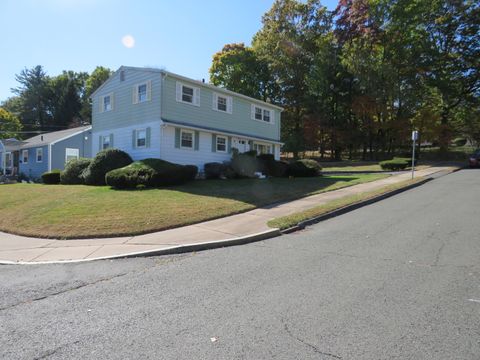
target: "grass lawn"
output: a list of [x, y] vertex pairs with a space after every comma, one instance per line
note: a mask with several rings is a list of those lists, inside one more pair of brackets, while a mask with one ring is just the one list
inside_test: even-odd
[[57, 238], [76, 238], [130, 235], [156, 231], [195, 223], [245, 211], [269, 204], [294, 199], [382, 178], [386, 176], [382, 174], [365, 174], [346, 176], [325, 176], [314, 178], [279, 178], [264, 180], [219, 180], [197, 181], [181, 186], [164, 189], [156, 189], [125, 191], [112, 190], [108, 187], [92, 187], [80, 185], [58, 185], [24, 184], [0, 185], [0, 231], [29, 236]]
[[281, 229], [281, 230], [290, 228], [302, 222], [319, 216], [340, 208], [363, 201], [370, 199], [375, 197], [413, 184], [425, 180], [421, 178], [408, 180], [395, 184], [390, 185], [371, 191], [348, 196], [339, 199], [333, 200], [325, 204], [303, 211], [286, 216], [274, 219], [268, 222], [268, 226]]

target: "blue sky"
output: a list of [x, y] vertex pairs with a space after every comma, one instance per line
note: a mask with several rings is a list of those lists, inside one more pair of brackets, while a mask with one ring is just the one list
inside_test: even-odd
[[[0, 70], [0, 102], [12, 95], [10, 89], [17, 86], [14, 76], [24, 68], [42, 65], [49, 75], [56, 75], [63, 70], [86, 71], [91, 72], [98, 64], [116, 70], [120, 65], [160, 67], [196, 79], [208, 78], [208, 72], [213, 54], [221, 49], [225, 43], [240, 42], [250, 44], [251, 38], [261, 27], [261, 17], [271, 6], [274, 0], [135, 0], [0, 0], [0, 22], [3, 35], [0, 44], [1, 63]], [[330, 9], [334, 9], [337, 0], [322, 1]]]

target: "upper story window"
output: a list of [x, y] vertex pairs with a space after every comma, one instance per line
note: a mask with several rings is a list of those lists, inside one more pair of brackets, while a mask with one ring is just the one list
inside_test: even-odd
[[36, 151], [36, 162], [39, 163], [43, 162], [43, 149], [41, 148], [37, 148]]
[[182, 128], [181, 133], [181, 135], [180, 140], [181, 138], [181, 142], [180, 144], [181, 148], [192, 149], [193, 149], [194, 143], [194, 135], [192, 131], [184, 130]]
[[99, 102], [100, 108], [100, 112], [105, 112], [113, 110], [113, 93], [108, 94], [103, 96], [100, 96]]
[[136, 146], [137, 148], [141, 148], [146, 147], [146, 131], [145, 129], [141, 129], [136, 131]]
[[136, 104], [146, 102], [151, 100], [151, 83], [152, 82], [148, 81], [147, 82], [135, 85], [134, 87], [133, 94], [133, 103]]
[[213, 110], [221, 111], [223, 112], [232, 113], [232, 97], [216, 93], [213, 93], [212, 100], [213, 98], [212, 105]]
[[270, 123], [272, 123], [273, 117], [272, 110], [261, 107], [256, 105], [252, 105], [251, 118], [255, 120], [262, 121]]
[[27, 164], [28, 163], [29, 151], [27, 150], [23, 150], [22, 153], [22, 162], [23, 164]]
[[184, 84], [180, 82], [176, 82], [176, 98], [177, 102], [181, 102], [197, 106], [200, 106], [200, 88]]

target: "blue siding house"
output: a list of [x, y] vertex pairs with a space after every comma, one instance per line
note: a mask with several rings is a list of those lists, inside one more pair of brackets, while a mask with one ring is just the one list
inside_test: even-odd
[[66, 163], [70, 159], [82, 157], [90, 158], [92, 145], [91, 126], [83, 126], [64, 130], [42, 134], [22, 141], [16, 146], [15, 151], [18, 155], [18, 174], [23, 174], [32, 179], [38, 179], [44, 172], [56, 169], [63, 170]]
[[199, 81], [194, 80], [163, 70], [122, 66], [103, 84], [92, 95], [92, 155], [103, 149], [114, 147], [127, 152], [135, 160], [147, 158], [159, 158], [175, 163], [197, 165], [201, 171], [205, 163], [230, 160], [233, 147], [241, 152], [255, 150], [259, 153], [272, 153], [277, 160], [280, 156], [280, 133], [282, 108], [277, 106]]

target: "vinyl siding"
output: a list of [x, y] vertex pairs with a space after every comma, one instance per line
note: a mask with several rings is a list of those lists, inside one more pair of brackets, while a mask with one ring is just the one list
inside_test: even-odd
[[[96, 131], [92, 134], [93, 142], [92, 150], [94, 156], [100, 149], [99, 141], [101, 136], [109, 136], [113, 133], [113, 147], [127, 152], [131, 156], [133, 160], [139, 160], [147, 158], [160, 158], [160, 134], [161, 130], [160, 121], [151, 122], [128, 126], [120, 128], [113, 128], [108, 130]], [[150, 129], [150, 146], [147, 148], [133, 148], [133, 130], [146, 129], [148, 126]]]
[[[280, 111], [267, 105], [269, 104], [262, 104], [239, 97], [232, 96], [232, 113], [230, 114], [212, 109], [213, 90], [194, 83], [176, 79], [175, 77], [167, 75], [163, 77], [162, 108], [162, 118], [166, 120], [178, 121], [190, 124], [193, 126], [198, 125], [226, 131], [241, 133], [247, 135], [260, 137], [278, 141], [280, 140]], [[186, 85], [200, 88], [200, 106], [196, 106], [176, 101], [176, 85], [177, 81]], [[269, 123], [251, 119], [251, 104], [257, 104], [257, 105], [271, 110], [273, 123]]]
[[[91, 130], [88, 130], [64, 140], [58, 142], [52, 145], [51, 146], [52, 155], [51, 156], [51, 169], [58, 169], [63, 170], [65, 166], [66, 154], [66, 148], [71, 148], [79, 150], [79, 157], [92, 158], [92, 134]], [[84, 138], [87, 137], [87, 140]]]
[[[24, 149], [20, 150], [19, 172], [24, 174], [32, 179], [40, 179], [41, 175], [48, 170], [48, 147], [46, 144], [45, 146], [41, 146]], [[36, 163], [36, 148], [43, 148], [43, 158], [41, 163]], [[28, 163], [22, 163], [23, 158], [22, 153], [23, 150], [28, 150]]]
[[[160, 103], [161, 73], [146, 70], [124, 69], [124, 81], [120, 81], [120, 71], [117, 71], [99, 90], [92, 99], [92, 125], [95, 132], [117, 128], [123, 128], [132, 125], [141, 125], [156, 120], [160, 120]], [[133, 105], [133, 92], [134, 86], [150, 81], [151, 85], [151, 100]], [[100, 102], [101, 97], [113, 93], [113, 110], [104, 112], [100, 112]]]

